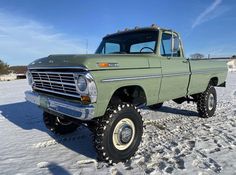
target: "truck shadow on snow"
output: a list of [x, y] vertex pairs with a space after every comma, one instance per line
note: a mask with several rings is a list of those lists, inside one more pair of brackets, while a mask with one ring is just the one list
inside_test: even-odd
[[233, 98], [232, 96], [233, 100], [233, 115], [236, 115], [236, 91], [233, 92]]
[[[36, 129], [40, 131], [45, 132], [54, 140], [46, 139], [50, 141], [43, 141], [35, 145], [37, 148], [51, 146], [56, 144], [60, 144], [75, 152], [76, 152], [90, 158], [96, 159], [96, 153], [93, 146], [92, 139], [92, 134], [87, 128], [83, 127], [78, 128], [76, 132], [66, 135], [62, 136], [56, 135], [52, 133], [44, 126], [42, 114], [42, 110], [36, 106], [28, 102], [18, 102], [20, 103], [9, 104], [0, 106], [0, 114], [8, 120], [18, 127], [22, 128], [24, 130], [29, 130]], [[182, 115], [188, 117], [193, 117], [199, 115], [194, 111], [185, 110], [179, 109], [175, 109], [167, 106], [163, 106], [159, 111], [164, 113], [177, 114]]]
[[172, 107], [167, 106], [163, 106], [159, 109], [154, 111], [157, 111], [170, 114], [180, 115], [188, 117], [198, 117], [198, 113], [196, 111], [192, 111], [184, 109], [170, 108]]
[[[0, 117], [1, 119], [1, 115], [9, 121], [18, 127], [22, 128], [24, 130], [29, 130], [36, 129], [40, 131], [48, 133], [49, 137], [49, 138], [47, 138], [41, 142], [35, 144], [35, 147], [38, 148], [52, 146], [58, 144], [60, 144], [64, 146], [73, 151], [90, 158], [96, 159], [96, 153], [93, 147], [92, 138], [92, 134], [87, 128], [83, 127], [78, 128], [74, 133], [69, 134], [62, 136], [54, 134], [45, 127], [43, 120], [42, 114], [42, 110], [36, 106], [28, 102], [18, 102], [20, 103], [9, 104], [0, 106]], [[51, 136], [52, 139], [50, 139]]]

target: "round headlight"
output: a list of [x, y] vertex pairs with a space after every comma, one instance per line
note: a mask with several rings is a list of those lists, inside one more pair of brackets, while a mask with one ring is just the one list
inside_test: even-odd
[[77, 83], [79, 91], [84, 92], [87, 88], [87, 82], [84, 76], [79, 76], [78, 79]]
[[28, 84], [31, 85], [33, 84], [33, 81], [32, 74], [28, 71], [26, 74], [28, 80]]

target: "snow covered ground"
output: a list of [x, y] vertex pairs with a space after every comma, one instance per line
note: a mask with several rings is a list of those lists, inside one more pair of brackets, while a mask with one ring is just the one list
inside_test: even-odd
[[65, 174], [128, 174], [200, 174], [236, 174], [236, 73], [229, 73], [227, 80], [227, 88], [217, 88], [218, 98], [218, 104], [216, 114], [213, 118], [205, 119], [198, 118], [195, 105], [185, 103], [178, 105], [171, 101], [165, 103], [163, 107], [158, 111], [152, 111], [148, 109], [142, 110], [145, 122], [145, 126], [143, 140], [135, 156], [128, 163], [120, 163], [113, 166], [108, 166], [101, 162], [96, 162], [96, 154], [92, 142], [92, 135], [90, 131], [85, 128], [81, 127], [74, 133], [64, 136], [58, 136], [51, 133], [45, 128], [42, 119], [42, 111], [37, 107], [29, 103], [24, 101], [24, 91], [31, 89], [27, 84], [26, 80], [18, 80], [7, 82], [0, 82], [0, 174]]

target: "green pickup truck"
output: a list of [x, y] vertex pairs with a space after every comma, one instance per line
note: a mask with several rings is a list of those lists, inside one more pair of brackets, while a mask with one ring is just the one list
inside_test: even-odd
[[215, 86], [225, 86], [225, 82], [227, 74], [227, 67], [225, 63], [212, 60], [193, 60], [185, 58], [183, 47], [179, 34], [171, 30], [152, 25], [152, 27], [128, 29], [104, 37], [95, 54], [87, 55], [51, 55], [47, 57], [38, 59], [29, 64], [27, 74], [29, 83], [33, 90], [25, 92], [27, 100], [41, 107], [44, 112], [43, 117], [46, 127], [55, 133], [66, 134], [75, 131], [79, 125], [84, 125], [94, 132], [94, 143], [99, 159], [109, 163], [126, 161], [134, 154], [138, 147], [142, 138], [143, 128], [143, 121], [140, 112], [140, 108], [144, 106], [148, 106], [152, 109], [157, 109], [161, 107], [164, 101], [172, 100], [179, 104], [185, 101], [191, 101], [196, 102], [199, 116], [205, 118], [213, 116], [216, 109], [217, 101]]

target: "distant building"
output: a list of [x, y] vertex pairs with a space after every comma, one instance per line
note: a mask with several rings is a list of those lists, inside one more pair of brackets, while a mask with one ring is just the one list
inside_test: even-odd
[[25, 79], [26, 78], [26, 74], [27, 68], [26, 66], [12, 66], [11, 65], [10, 70], [17, 75], [17, 79]]
[[26, 78], [26, 74], [27, 68], [26, 66], [11, 66], [9, 69], [10, 73], [8, 74], [0, 75], [0, 81], [9, 81], [17, 79], [24, 79]]
[[227, 66], [228, 64], [228, 70], [232, 72], [236, 71], [236, 59], [230, 59], [232, 60], [228, 61]]

